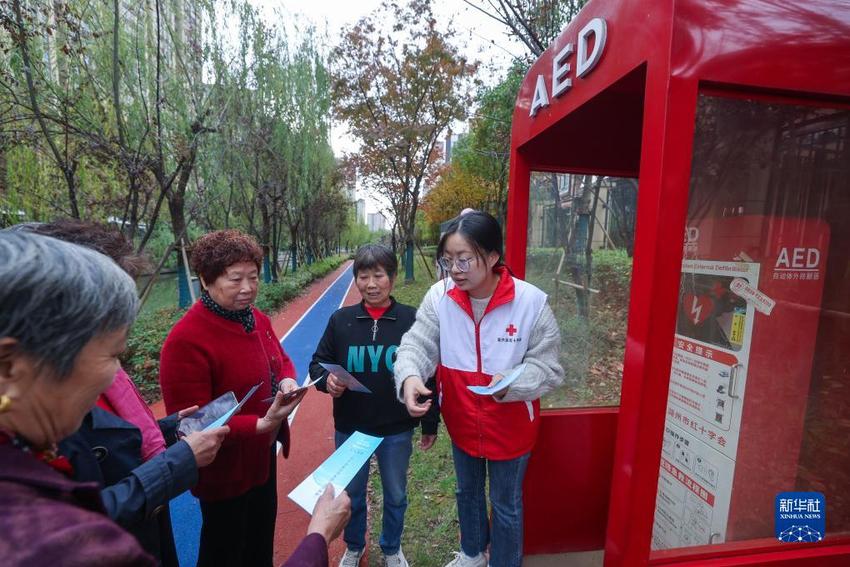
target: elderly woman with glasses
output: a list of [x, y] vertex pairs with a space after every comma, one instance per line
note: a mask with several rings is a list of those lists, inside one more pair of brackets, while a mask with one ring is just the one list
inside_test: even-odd
[[4, 566], [31, 565], [153, 565], [153, 559], [144, 552], [135, 539], [106, 517], [96, 484], [73, 482], [70, 464], [56, 453], [57, 443], [77, 429], [102, 392], [109, 387], [119, 367], [118, 356], [124, 349], [129, 328], [139, 306], [134, 281], [103, 254], [39, 235], [0, 232], [0, 511], [0, 557]]

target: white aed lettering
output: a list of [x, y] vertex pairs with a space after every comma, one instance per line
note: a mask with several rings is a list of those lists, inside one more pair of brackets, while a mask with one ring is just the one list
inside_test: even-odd
[[573, 54], [574, 48], [573, 43], [568, 43], [553, 59], [552, 84], [552, 93], [553, 97], [559, 97], [572, 87], [572, 80], [566, 77], [571, 69], [571, 65], [565, 61]]
[[[576, 43], [569, 42], [552, 57], [551, 82], [551, 96], [556, 99], [571, 89], [574, 81], [569, 77], [572, 67], [570, 60], [571, 56], [576, 52], [576, 65], [575, 74], [576, 78], [586, 78], [601, 60], [607, 40], [607, 22], [602, 18], [593, 18], [579, 31]], [[550, 92], [548, 91], [544, 74], [538, 74], [529, 111], [529, 117], [535, 117], [540, 110], [550, 105]], [[592, 37], [594, 46], [589, 48]]]
[[820, 258], [820, 251], [816, 248], [805, 248], [799, 247], [791, 248], [783, 247], [780, 251], [775, 266], [776, 269], [814, 269], [818, 267]]
[[538, 75], [535, 91], [530, 110], [530, 116], [535, 116], [540, 109], [549, 105], [549, 100], [544, 79], [542, 75]]
[[[596, 65], [601, 57], [607, 38], [607, 26], [605, 20], [598, 18], [594, 18], [583, 28], [579, 34], [578, 41], [578, 49], [576, 73], [577, 77], [581, 78], [590, 73]], [[588, 56], [587, 49], [591, 34], [596, 38], [592, 52]]]

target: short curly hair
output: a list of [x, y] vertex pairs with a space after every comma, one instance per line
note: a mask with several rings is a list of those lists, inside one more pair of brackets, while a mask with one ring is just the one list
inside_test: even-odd
[[138, 278], [142, 273], [150, 269], [150, 261], [146, 255], [135, 252], [133, 244], [122, 232], [115, 227], [100, 223], [73, 219], [61, 219], [48, 223], [33, 223], [22, 229], [24, 230], [80, 245], [94, 250], [109, 257], [134, 279]]
[[208, 233], [199, 238], [192, 246], [190, 263], [191, 267], [208, 285], [224, 273], [229, 266], [241, 262], [253, 262], [260, 271], [263, 255], [262, 249], [253, 237], [235, 229], [228, 229]]

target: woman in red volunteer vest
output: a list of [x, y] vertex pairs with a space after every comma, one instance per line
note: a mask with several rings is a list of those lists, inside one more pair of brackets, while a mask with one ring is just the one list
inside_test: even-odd
[[[496, 567], [520, 567], [522, 560], [522, 481], [539, 426], [539, 398], [562, 383], [564, 372], [558, 360], [561, 334], [543, 291], [513, 276], [503, 262], [503, 240], [497, 219], [483, 212], [470, 212], [455, 218], [438, 243], [437, 258], [443, 273], [450, 275], [430, 288], [419, 309], [413, 327], [402, 337], [394, 369], [396, 388], [412, 416], [423, 416], [432, 403], [423, 397], [430, 394], [421, 377], [436, 373], [439, 404], [451, 440], [457, 480], [456, 492], [462, 549], [446, 567], [483, 567], [488, 565], [487, 550], [489, 543], [489, 565]], [[499, 381], [516, 376], [512, 382], [491, 394], [474, 393], [468, 386], [495, 386]], [[488, 521], [485, 481], [489, 473], [492, 528]]]

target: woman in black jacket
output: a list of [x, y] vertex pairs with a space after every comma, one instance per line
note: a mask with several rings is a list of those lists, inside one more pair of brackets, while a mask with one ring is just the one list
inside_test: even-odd
[[[363, 298], [360, 304], [339, 309], [331, 317], [310, 365], [311, 379], [325, 378], [315, 385], [321, 391], [329, 393], [334, 399], [335, 444], [338, 448], [355, 430], [384, 438], [376, 453], [383, 489], [383, 516], [380, 543], [388, 567], [404, 567], [408, 565], [400, 546], [407, 503], [406, 489], [408, 464], [412, 450], [413, 430], [419, 423], [396, 398], [393, 375], [395, 352], [404, 334], [413, 324], [416, 312], [415, 308], [397, 303], [391, 294], [398, 266], [394, 253], [384, 245], [365, 245], [358, 250], [353, 267], [355, 283]], [[343, 534], [348, 549], [339, 564], [343, 567], [357, 567], [364, 552], [366, 525], [366, 489], [370, 466], [366, 462], [347, 488], [352, 503], [352, 516]], [[323, 368], [319, 363], [333, 363], [343, 367], [372, 393], [366, 393], [350, 390], [341, 379]], [[422, 419], [421, 449], [428, 450], [436, 440], [438, 417], [435, 403], [434, 411]]]

